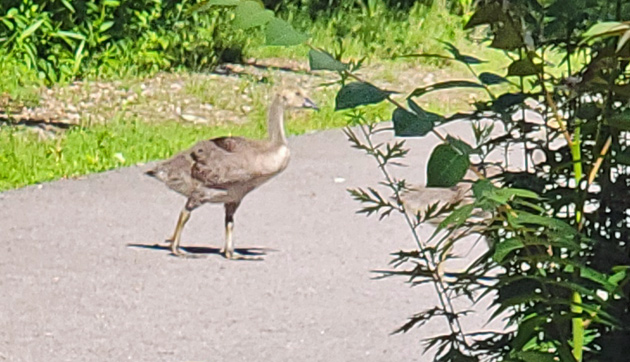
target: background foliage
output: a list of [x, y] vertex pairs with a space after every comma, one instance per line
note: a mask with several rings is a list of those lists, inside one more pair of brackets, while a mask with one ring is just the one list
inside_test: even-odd
[[[487, 32], [489, 46], [506, 52], [505, 74], [475, 71], [484, 60], [462, 53], [450, 43], [444, 43], [447, 55], [417, 54], [412, 56], [445, 58], [468, 67], [474, 80], [446, 80], [418, 88], [407, 96], [404, 104], [395, 99], [392, 93], [367, 82], [323, 50], [312, 50], [311, 68], [339, 71], [341, 88], [337, 95], [336, 109], [347, 110], [352, 127], [345, 130], [353, 146], [373, 156], [383, 174], [385, 189], [370, 188], [350, 190], [353, 197], [365, 205], [359, 212], [386, 217], [398, 211], [410, 226], [417, 250], [397, 252], [392, 263], [400, 269], [383, 272], [384, 276], [404, 275], [412, 285], [432, 283], [437, 294], [436, 307], [417, 314], [398, 330], [403, 333], [434, 318], [445, 320], [451, 333], [427, 339], [427, 348], [436, 348], [438, 361], [504, 360], [509, 361], [626, 361], [628, 353], [630, 305], [630, 262], [628, 205], [628, 158], [629, 74], [627, 69], [630, 52], [630, 6], [622, 1], [591, 0], [577, 1], [481, 1], [465, 28], [482, 27]], [[439, 200], [411, 217], [402, 198], [409, 189], [404, 179], [397, 179], [391, 171], [407, 152], [403, 140], [377, 144], [372, 137], [385, 129], [364, 116], [363, 106], [385, 101], [393, 103], [393, 130], [398, 137], [422, 137], [431, 132], [443, 141], [428, 158], [426, 194], [462, 192], [450, 203]], [[474, 109], [448, 116], [425, 111], [416, 101], [429, 92], [461, 87], [486, 89], [487, 97], [474, 103]], [[460, 321], [466, 313], [455, 308], [453, 301], [464, 296], [474, 301], [491, 296], [495, 317], [505, 317], [509, 329], [503, 332], [465, 332]], [[488, 240], [489, 250], [462, 272], [449, 272], [444, 263], [453, 258], [452, 248], [464, 235], [479, 234]], [[471, 145], [441, 132], [440, 127], [455, 120], [470, 124], [476, 141]], [[421, 240], [416, 227], [429, 220], [439, 225], [430, 240]], [[477, 174], [477, 182], [462, 179], [468, 170]], [[520, 156], [506, 157], [510, 150], [520, 150]]]

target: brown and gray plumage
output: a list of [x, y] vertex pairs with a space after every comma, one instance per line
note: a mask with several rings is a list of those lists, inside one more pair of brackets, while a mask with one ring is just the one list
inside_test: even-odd
[[271, 178], [283, 171], [288, 165], [290, 154], [284, 130], [284, 110], [294, 108], [318, 108], [300, 89], [285, 89], [275, 95], [268, 111], [268, 138], [263, 140], [255, 140], [238, 137], [224, 137], [201, 141], [191, 148], [176, 155], [170, 159], [161, 162], [145, 173], [162, 181], [171, 189], [189, 198], [178, 219], [174, 233], [169, 239], [171, 251], [176, 255], [182, 255], [179, 247], [182, 231], [193, 210], [205, 203], [223, 203], [225, 208], [225, 245], [221, 252], [228, 259], [234, 258], [232, 235], [234, 223], [234, 215], [242, 200], [247, 194]]

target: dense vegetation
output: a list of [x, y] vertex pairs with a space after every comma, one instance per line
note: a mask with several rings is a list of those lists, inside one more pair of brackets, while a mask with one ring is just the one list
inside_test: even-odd
[[[417, 249], [397, 252], [392, 263], [402, 269], [384, 272], [385, 276], [405, 275], [412, 285], [433, 284], [436, 294], [436, 307], [417, 313], [399, 331], [408, 331], [433, 319], [442, 319], [451, 332], [427, 340], [427, 347], [437, 349], [437, 361], [627, 361], [630, 332], [630, 248], [627, 242], [630, 228], [628, 193], [628, 144], [630, 28], [630, 4], [620, 0], [520, 1], [481, 1], [465, 28], [484, 27], [488, 32], [489, 46], [506, 51], [505, 74], [476, 71], [483, 59], [460, 52], [453, 44], [445, 43], [448, 58], [467, 67], [476, 81], [447, 79], [415, 89], [402, 103], [388, 90], [380, 89], [351, 73], [350, 68], [324, 52], [314, 51], [311, 56], [312, 68], [339, 71], [342, 87], [336, 97], [337, 110], [353, 109], [348, 115], [355, 128], [345, 130], [353, 146], [373, 156], [384, 176], [383, 189], [372, 188], [351, 190], [352, 196], [365, 205], [361, 212], [386, 217], [400, 212], [410, 226]], [[393, 130], [398, 137], [422, 137], [432, 132], [442, 140], [429, 157], [426, 170], [428, 190], [470, 184], [469, 197], [452, 204], [437, 202], [411, 217], [401, 196], [409, 190], [405, 180], [395, 178], [391, 170], [408, 153], [403, 140], [378, 145], [372, 137], [384, 129], [364, 114], [362, 106], [387, 101], [394, 105]], [[486, 90], [486, 97], [474, 103], [474, 109], [448, 116], [425, 111], [416, 102], [430, 92], [462, 87]], [[495, 316], [507, 319], [507, 331], [468, 331], [460, 321], [468, 313], [455, 307], [454, 300], [465, 296], [474, 302], [491, 297]], [[463, 237], [474, 234], [484, 236], [490, 249], [461, 272], [449, 271], [448, 262], [457, 256], [452, 251]], [[470, 125], [475, 138], [472, 144], [443, 133], [439, 128], [456, 120]], [[428, 242], [419, 236], [417, 226], [431, 220], [440, 225]], [[563, 56], [560, 63], [551, 62], [547, 55], [556, 52]], [[477, 175], [477, 181], [463, 179], [469, 169]]]
[[[93, 123], [88, 114], [78, 121], [81, 126], [57, 134], [51, 139], [24, 132], [12, 115], [25, 106], [38, 106], [42, 87], [51, 87], [54, 92], [74, 80], [100, 81], [121, 80], [123, 89], [131, 91], [134, 80], [152, 76], [161, 71], [180, 73], [211, 71], [221, 61], [237, 62], [248, 57], [278, 57], [304, 59], [309, 49], [306, 44], [290, 47], [264, 46], [268, 39], [266, 24], [274, 15], [269, 9], [278, 9], [277, 18], [286, 20], [314, 46], [322, 46], [355, 58], [375, 62], [413, 51], [434, 51], [438, 38], [464, 44], [462, 10], [451, 2], [407, 2], [404, 7], [388, 6], [380, 1], [311, 1], [269, 2], [267, 11], [255, 2], [223, 1], [113, 1], [13, 0], [0, 2], [0, 75], [4, 79], [0, 86], [0, 107], [5, 115], [4, 128], [0, 122], [0, 137], [8, 142], [0, 142], [0, 160], [7, 166], [0, 170], [0, 190], [103, 170], [168, 156], [194, 139], [233, 132], [258, 138], [260, 125], [264, 120], [264, 111], [249, 115], [251, 122], [242, 126], [226, 125], [211, 129], [204, 126], [173, 124], [152, 124], [150, 117], [131, 115], [123, 111], [110, 117], [111, 125], [83, 126]], [[297, 133], [316, 128], [338, 127], [344, 122], [321, 111], [306, 124], [290, 127], [289, 132]], [[238, 86], [244, 91], [262, 87], [252, 78]], [[175, 138], [163, 137], [174, 129], [179, 129], [191, 137]], [[86, 100], [71, 96], [62, 102], [67, 105]], [[256, 99], [249, 107], [263, 110], [265, 103]], [[117, 135], [117, 141], [102, 142], [104, 135]], [[247, 21], [247, 15], [259, 13], [258, 19]], [[217, 92], [218, 88], [209, 86], [203, 92]], [[190, 97], [208, 98], [195, 91]], [[332, 99], [319, 99], [322, 104], [332, 103]], [[150, 140], [161, 139], [160, 147]], [[436, 65], [445, 63], [428, 59]]]

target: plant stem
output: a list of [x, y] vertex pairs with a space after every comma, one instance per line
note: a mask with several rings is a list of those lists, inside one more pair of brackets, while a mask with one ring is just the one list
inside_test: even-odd
[[[409, 216], [402, 202], [400, 191], [387, 168], [386, 162], [379, 157], [373, 151], [373, 155], [377, 161], [378, 166], [386, 180], [386, 185], [393, 191], [397, 202], [401, 206], [399, 210], [404, 217], [406, 222], [410, 229], [415, 242], [428, 266], [438, 298], [445, 312], [454, 317], [447, 317], [449, 328], [453, 334], [459, 335], [464, 345], [469, 346], [464, 332], [451, 300], [447, 293], [447, 289], [441, 275], [437, 264], [432, 257], [421, 240], [417, 232], [413, 222]], [[370, 132], [366, 131], [364, 126], [359, 126], [370, 150], [376, 149], [372, 141]], [[349, 127], [348, 132], [354, 133]], [[455, 344], [459, 344], [457, 340]]]

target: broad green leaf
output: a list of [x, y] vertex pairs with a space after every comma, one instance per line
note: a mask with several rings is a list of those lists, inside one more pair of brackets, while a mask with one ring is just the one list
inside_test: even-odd
[[508, 21], [501, 26], [496, 29], [493, 40], [490, 46], [497, 49], [508, 50], [515, 50], [520, 48], [525, 45], [522, 37], [520, 33], [520, 29], [515, 28], [512, 22]]
[[270, 20], [274, 18], [274, 15], [272, 11], [264, 9], [263, 5], [256, 1], [241, 1], [235, 9], [234, 12], [235, 16], [234, 21], [234, 27], [241, 29], [247, 29], [260, 26], [263, 26], [270, 22]]
[[524, 243], [520, 240], [516, 238], [511, 238], [498, 243], [495, 247], [493, 258], [497, 263], [501, 263], [509, 253], [520, 248], [524, 247]]
[[502, 112], [513, 106], [523, 103], [523, 101], [528, 97], [522, 93], [505, 93], [492, 102], [492, 110], [496, 112]]
[[469, 204], [460, 207], [452, 211], [438, 226], [438, 230], [441, 230], [450, 226], [456, 228], [462, 225], [471, 215], [475, 205]]
[[483, 88], [485, 87], [481, 84], [469, 81], [459, 80], [461, 81], [448, 81], [434, 84], [424, 87], [415, 89], [410, 96], [416, 97], [420, 96], [429, 92], [437, 90], [453, 88], [469, 87], [476, 88]]
[[447, 135], [447, 139], [448, 143], [460, 153], [469, 155], [473, 153], [473, 148], [468, 144], [460, 139], [455, 138], [449, 135]]
[[307, 35], [296, 30], [288, 23], [285, 21], [274, 17], [268, 23], [265, 31], [266, 37], [266, 45], [275, 46], [289, 46], [298, 45], [304, 42], [308, 39]]
[[202, 1], [190, 7], [190, 9], [186, 12], [189, 14], [196, 12], [203, 12], [215, 6], [226, 7], [232, 7], [237, 6], [240, 2], [240, 0], [205, 0], [207, 1]]
[[18, 42], [20, 42], [31, 35], [32, 34], [43, 24], [44, 20], [45, 19], [41, 19], [31, 25], [27, 28], [21, 33], [18, 39]]
[[334, 58], [328, 53], [324, 51], [311, 49], [309, 52], [309, 64], [311, 70], [320, 70], [339, 71], [339, 72], [347, 70], [348, 66]]
[[479, 75], [480, 80], [483, 84], [488, 85], [492, 85], [504, 83], [508, 82], [509, 81], [505, 78], [496, 74], [487, 72], [484, 72]]
[[369, 83], [358, 82], [355, 82], [344, 85], [339, 91], [335, 100], [336, 105], [335, 110], [340, 110], [354, 108], [358, 106], [378, 103], [386, 99], [391, 92], [383, 90]]
[[493, 24], [498, 22], [504, 20], [506, 16], [504, 14], [500, 4], [497, 2], [493, 2], [479, 7], [471, 17], [467, 24], [465, 25], [464, 29], [470, 29], [479, 25], [488, 24]]
[[402, 108], [396, 108], [392, 115], [392, 119], [394, 126], [395, 135], [398, 137], [411, 137], [424, 136], [432, 130], [434, 126], [434, 123], [429, 117], [421, 118], [417, 115]]
[[534, 64], [530, 59], [526, 58], [525, 59], [517, 60], [510, 64], [508, 68], [508, 76], [517, 76], [521, 77], [539, 74], [543, 72], [542, 64]]
[[445, 143], [434, 148], [430, 157], [427, 167], [427, 187], [453, 187], [463, 179], [470, 164], [469, 156], [449, 143]]
[[435, 124], [444, 120], [442, 116], [434, 113], [425, 111], [411, 99], [407, 99], [408, 103], [411, 109], [411, 112], [401, 108], [397, 108], [393, 113], [392, 119], [394, 124], [395, 135], [401, 137], [406, 137], [423, 136], [430, 132], [435, 126]]

